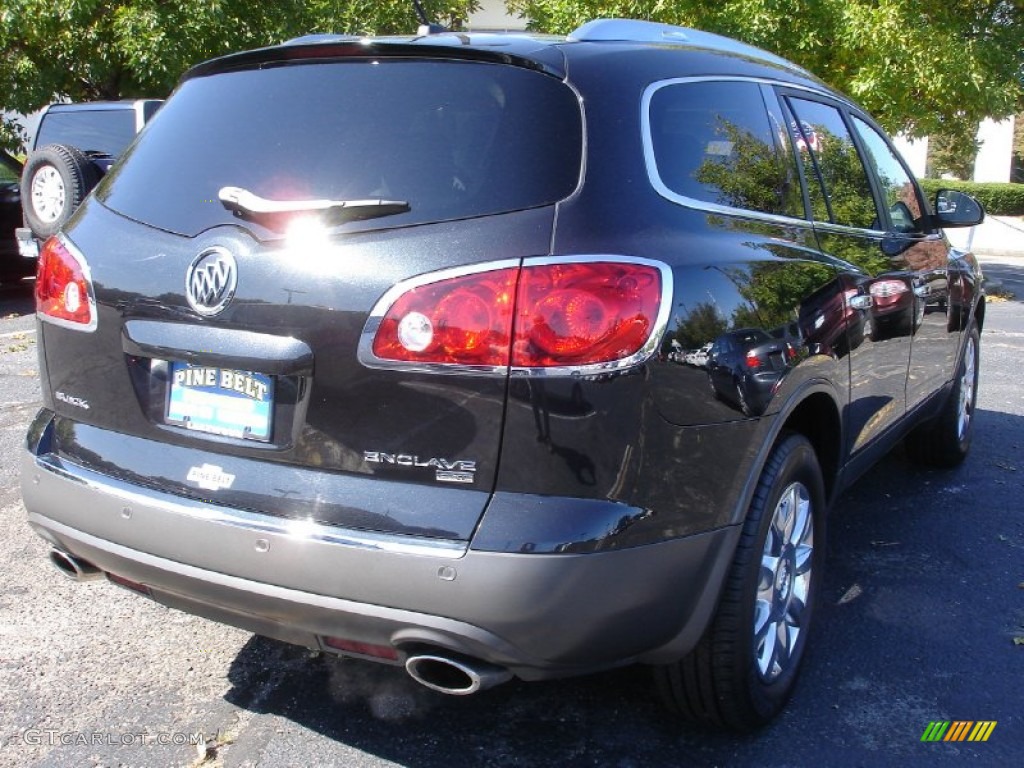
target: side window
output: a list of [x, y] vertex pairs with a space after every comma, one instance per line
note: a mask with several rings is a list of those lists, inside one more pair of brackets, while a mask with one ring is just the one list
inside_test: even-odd
[[651, 95], [648, 107], [649, 133], [645, 138], [652, 151], [657, 177], [668, 193], [706, 203], [773, 214], [803, 218], [804, 214], [795, 167], [780, 134], [782, 119], [765, 105], [760, 85], [752, 82], [728, 81], [724, 82], [680, 82], [661, 86]]
[[13, 167], [9, 167], [5, 162], [0, 162], [0, 184], [5, 185], [12, 184], [16, 184], [19, 180], [18, 176]]
[[864, 229], [878, 230], [882, 227], [865, 167], [839, 110], [826, 104], [791, 97], [788, 102], [795, 116], [790, 122], [791, 134], [804, 168], [814, 220]]
[[855, 116], [853, 120], [856, 131], [867, 148], [868, 161], [874, 165], [894, 231], [901, 233], [910, 233], [920, 231], [918, 224], [922, 217], [922, 207], [913, 181], [898, 157], [884, 137], [872, 127]]

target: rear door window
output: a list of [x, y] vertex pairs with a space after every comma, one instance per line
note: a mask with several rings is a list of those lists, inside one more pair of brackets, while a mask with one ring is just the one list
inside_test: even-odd
[[127, 216], [179, 234], [192, 235], [217, 225], [238, 221], [220, 204], [218, 192], [225, 187], [238, 187], [267, 200], [391, 200], [408, 202], [409, 212], [345, 224], [350, 229], [386, 227], [478, 216], [549, 205], [571, 194], [578, 184], [582, 159], [582, 119], [578, 100], [570, 89], [552, 76], [514, 66], [464, 61], [361, 58], [224, 72], [187, 80], [161, 110], [123, 165], [112, 173], [98, 193], [104, 203]]
[[813, 217], [816, 221], [869, 230], [880, 230], [882, 226], [867, 172], [841, 113], [836, 107], [824, 103], [797, 98], [788, 98], [794, 116], [790, 121], [790, 131], [804, 170]]
[[915, 183], [897, 155], [883, 136], [871, 126], [855, 115], [852, 120], [856, 131], [866, 148], [869, 160], [875, 168], [876, 174], [890, 219], [893, 231], [900, 233], [913, 233], [921, 230], [923, 207]]

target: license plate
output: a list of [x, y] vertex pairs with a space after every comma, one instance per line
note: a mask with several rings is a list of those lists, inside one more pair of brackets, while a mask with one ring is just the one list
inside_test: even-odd
[[21, 257], [36, 259], [39, 255], [39, 246], [30, 229], [24, 228], [15, 228], [15, 235]]
[[201, 432], [266, 442], [270, 440], [273, 408], [274, 382], [272, 377], [254, 372], [177, 363], [170, 365], [170, 382], [165, 422]]

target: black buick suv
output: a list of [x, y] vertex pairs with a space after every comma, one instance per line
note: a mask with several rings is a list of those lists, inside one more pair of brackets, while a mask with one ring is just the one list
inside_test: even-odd
[[[434, 690], [463, 695], [514, 677], [532, 681], [638, 663], [650, 665], [668, 705], [690, 719], [742, 731], [765, 723], [785, 705], [807, 646], [824, 567], [827, 507], [841, 490], [903, 439], [911, 456], [933, 465], [955, 466], [970, 448], [985, 303], [975, 258], [951, 248], [941, 229], [976, 224], [984, 214], [973, 199], [944, 190], [942, 207], [929, 202], [884, 133], [861, 109], [802, 69], [763, 51], [715, 35], [643, 21], [591, 21], [568, 36], [446, 34], [368, 39], [324, 35], [221, 58], [192, 68], [131, 150], [41, 252], [36, 292], [44, 405], [28, 431], [22, 489], [30, 523], [52, 546], [53, 563], [74, 578], [104, 577], [170, 606], [320, 650], [397, 665]], [[905, 318], [878, 334], [880, 285], [898, 285]], [[675, 364], [670, 352], [711, 347], [708, 366]]]

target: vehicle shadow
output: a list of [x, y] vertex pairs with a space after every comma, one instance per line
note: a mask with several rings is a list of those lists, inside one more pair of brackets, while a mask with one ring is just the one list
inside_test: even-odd
[[[234, 688], [226, 694], [227, 701], [251, 711], [284, 718], [342, 744], [396, 764], [421, 768], [449, 768], [454, 765], [533, 765], [578, 764], [583, 755], [607, 765], [665, 765], [664, 750], [679, 739], [669, 716], [662, 711], [654, 693], [649, 669], [634, 667], [582, 678], [538, 683], [513, 682], [467, 697], [454, 697], [432, 692], [411, 679], [401, 668], [324, 655], [312, 657], [308, 651], [254, 636], [237, 657], [228, 676]], [[725, 737], [711, 736], [712, 743]]]
[[[796, 765], [816, 763], [824, 744], [843, 747], [834, 765], [857, 765], [898, 756], [907, 764], [926, 765], [931, 757], [919, 753], [920, 734], [929, 721], [975, 697], [1014, 699], [1005, 671], [1016, 649], [997, 632], [973, 642], [970, 666], [971, 692], [951, 701], [944, 660], [962, 656], [964, 637], [1005, 619], [1013, 610], [1007, 601], [977, 608], [973, 592], [996, 579], [990, 564], [1006, 558], [1006, 546], [1024, 547], [1024, 535], [1012, 523], [1018, 469], [1024, 470], [1024, 419], [1010, 414], [978, 410], [979, 439], [965, 465], [949, 472], [915, 468], [900, 446], [844, 494], [829, 519], [831, 544], [819, 615], [802, 680], [787, 710], [772, 725], [751, 736], [723, 735], [680, 723], [660, 706], [648, 668], [632, 667], [575, 679], [534, 683], [512, 682], [469, 697], [448, 697], [423, 688], [398, 668], [323, 655], [253, 636], [231, 664], [227, 702], [253, 712], [277, 717], [252, 721], [260, 739], [274, 739], [281, 717], [338, 743], [346, 755], [355, 749], [401, 765], [428, 768], [456, 765]], [[986, 526], [977, 525], [978, 496], [985, 495]], [[991, 532], [1017, 530], [1020, 541], [1005, 542]]]

